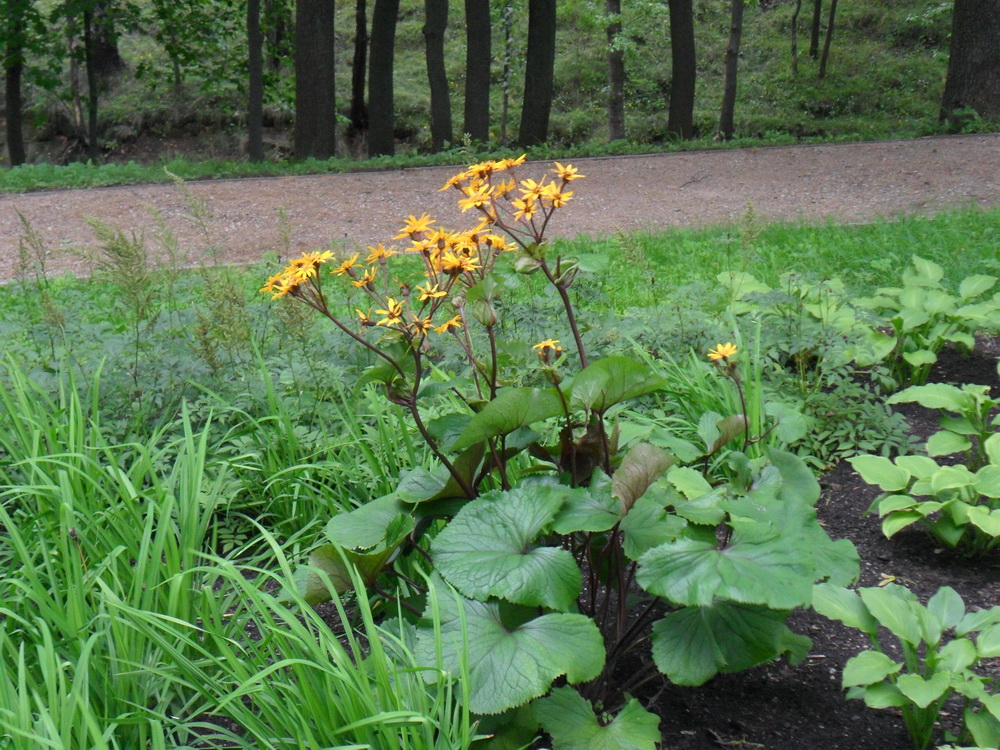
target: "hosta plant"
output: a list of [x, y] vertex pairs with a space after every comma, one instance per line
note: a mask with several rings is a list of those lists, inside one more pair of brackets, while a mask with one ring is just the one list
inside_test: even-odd
[[[974, 671], [983, 660], [1000, 658], [1000, 607], [968, 612], [960, 596], [951, 587], [942, 587], [923, 606], [909, 589], [894, 584], [855, 591], [829, 584], [820, 584], [814, 588], [813, 607], [821, 614], [867, 634], [872, 648], [852, 657], [845, 666], [841, 682], [849, 698], [864, 700], [869, 707], [898, 710], [917, 750], [929, 747], [945, 702], [954, 694], [961, 696], [963, 704], [958, 717], [958, 731], [947, 739], [966, 746], [972, 741], [984, 749], [1000, 746], [1000, 695], [989, 691], [992, 680]], [[880, 632], [894, 635], [893, 648], [886, 647], [879, 638]]]
[[[985, 554], [1000, 541], [1000, 433], [994, 432], [998, 419], [989, 415], [998, 402], [990, 397], [988, 386], [931, 384], [911, 387], [889, 398], [890, 403], [913, 402], [942, 411], [940, 430], [930, 437], [925, 448], [927, 455], [900, 456], [892, 460], [879, 456], [858, 456], [849, 461], [866, 482], [879, 486], [884, 491], [873, 503], [868, 512], [877, 512], [882, 521], [883, 532], [888, 537], [915, 523], [923, 526], [940, 542], [950, 548], [960, 547], [972, 554]], [[934, 458], [963, 454], [966, 463], [940, 464]]]
[[[771, 447], [752, 459], [742, 451], [762, 437], [750, 432], [736, 346], [721, 343], [708, 356], [739, 391], [740, 411], [703, 417], [704, 447], [689, 445], [682, 458], [627, 434], [616, 421], [626, 406], [666, 385], [649, 364], [618, 356], [595, 357], [586, 350], [569, 293], [580, 266], [545, 242], [544, 232], [555, 212], [571, 199], [577, 169], [558, 164], [546, 178], [517, 180], [521, 159], [476, 164], [445, 184], [461, 192], [460, 207], [480, 213], [479, 224], [465, 233], [442, 230], [426, 216], [412, 217], [397, 237], [410, 244], [401, 250], [378, 245], [361, 264], [358, 254], [336, 261], [327, 253], [309, 253], [269, 280], [265, 290], [310, 304], [378, 359], [362, 381], [380, 383], [388, 399], [406, 411], [440, 465], [414, 468], [403, 476], [395, 491], [331, 519], [298, 580], [308, 602], [351, 588], [353, 574], [416, 621], [415, 654], [456, 671], [468, 653], [468, 706], [477, 715], [503, 717], [496, 723], [532, 734], [542, 726], [558, 748], [655, 747], [657, 721], [633, 696], [660, 671], [677, 683], [693, 685], [785, 655], [793, 662], [804, 657], [810, 642], [784, 624], [790, 610], [809, 605], [815, 581], [850, 582], [858, 561], [851, 543], [830, 541], [815, 517], [818, 483], [799, 458]], [[529, 347], [499, 336], [498, 324], [512, 290], [510, 269], [543, 281], [560, 301], [565, 321], [550, 321], [553, 335], [573, 342], [571, 354], [553, 337]], [[367, 301], [344, 307], [328, 298], [327, 262], [342, 285]], [[464, 356], [464, 371], [445, 371], [447, 346]]]

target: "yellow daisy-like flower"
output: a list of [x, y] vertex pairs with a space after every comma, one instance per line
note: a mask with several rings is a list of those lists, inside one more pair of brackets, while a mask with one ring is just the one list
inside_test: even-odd
[[441, 256], [440, 261], [441, 270], [450, 275], [457, 275], [466, 272], [470, 272], [479, 268], [477, 256], [464, 253], [456, 253], [451, 251], [447, 251]]
[[515, 159], [507, 158], [503, 159], [500, 163], [501, 163], [504, 169], [510, 169], [521, 165], [525, 162], [526, 158], [526, 154], [523, 154]]
[[443, 187], [438, 190], [439, 193], [453, 187], [456, 188], [460, 188], [462, 183], [468, 179], [470, 175], [466, 170], [453, 176], [447, 181]]
[[427, 335], [434, 327], [430, 317], [420, 319], [417, 315], [412, 315], [414, 321], [408, 326], [414, 334], [421, 335]]
[[420, 235], [431, 228], [433, 221], [429, 214], [423, 214], [419, 219], [411, 214], [404, 227], [393, 239], [398, 239], [409, 238], [414, 240]]
[[561, 186], [555, 183], [551, 183], [546, 185], [542, 192], [542, 199], [550, 204], [554, 208], [559, 208], [565, 206], [567, 202], [573, 197], [573, 191], [563, 191]]
[[540, 352], [545, 351], [561, 351], [561, 347], [556, 346], [560, 343], [560, 340], [547, 339], [533, 346], [533, 349]]
[[353, 281], [352, 282], [353, 286], [360, 288], [367, 286], [375, 280], [377, 273], [376, 268], [368, 268], [361, 277]]
[[462, 326], [461, 316], [456, 316], [433, 329], [439, 333], [444, 333], [461, 328]]
[[564, 166], [558, 162], [554, 162], [554, 169], [550, 170], [557, 175], [563, 182], [569, 182], [576, 179], [584, 178], [585, 176], [578, 173], [578, 169], [569, 164]]
[[286, 295], [296, 288], [301, 280], [288, 276], [287, 271], [271, 276], [265, 284], [259, 291], [264, 292], [273, 293], [272, 300]]
[[492, 190], [489, 186], [483, 185], [476, 188], [469, 187], [464, 190], [466, 197], [460, 200], [458, 205], [464, 212], [471, 208], [478, 208], [490, 202]]
[[544, 176], [541, 182], [537, 182], [531, 179], [521, 181], [521, 190], [522, 196], [525, 200], [537, 198], [543, 194], [544, 184], [545, 179]]
[[398, 254], [394, 247], [386, 248], [380, 243], [376, 246], [370, 246], [367, 248], [370, 252], [366, 259], [366, 263], [370, 265], [386, 260], [394, 255]]
[[419, 301], [424, 302], [429, 300], [446, 296], [447, 292], [439, 289], [439, 285], [437, 284], [432, 285], [428, 281], [426, 286], [416, 286]]
[[537, 202], [531, 198], [527, 198], [523, 200], [518, 199], [511, 202], [511, 205], [516, 209], [514, 215], [515, 220], [520, 221], [530, 221], [538, 211], [539, 207]]
[[354, 255], [344, 261], [336, 268], [331, 271], [331, 273], [340, 276], [350, 273], [353, 268], [360, 267], [360, 265], [356, 262], [359, 257], [360, 253], [355, 253]]
[[354, 309], [357, 315], [362, 326], [371, 326], [375, 325], [370, 316], [370, 310], [368, 314], [363, 312], [359, 309]]
[[402, 304], [389, 296], [386, 302], [386, 309], [375, 309], [376, 315], [383, 316], [382, 320], [377, 321], [377, 325], [388, 327], [402, 322], [403, 311]]
[[709, 351], [707, 356], [711, 361], [726, 360], [737, 353], [737, 346], [730, 342], [723, 344], [718, 344], [716, 348]]

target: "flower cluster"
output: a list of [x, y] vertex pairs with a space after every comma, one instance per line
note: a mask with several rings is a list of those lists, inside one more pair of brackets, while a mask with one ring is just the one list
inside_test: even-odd
[[[331, 274], [349, 282], [368, 297], [368, 308], [354, 310], [362, 328], [377, 327], [399, 331], [409, 342], [427, 336], [430, 332], [449, 333], [465, 327], [464, 296], [456, 293], [474, 286], [491, 272], [499, 255], [540, 243], [547, 223], [553, 212], [571, 200], [573, 192], [565, 189], [569, 182], [582, 177], [576, 168], [555, 163], [554, 176], [547, 175], [537, 182], [529, 178], [518, 183], [513, 173], [526, 157], [481, 162], [452, 177], [441, 190], [453, 187], [463, 193], [458, 205], [465, 211], [475, 207], [482, 215], [476, 227], [465, 231], [450, 231], [436, 224], [429, 215], [410, 216], [394, 239], [405, 244], [386, 248], [382, 243], [369, 248], [364, 261], [360, 252], [336, 260], [332, 252], [308, 252], [290, 262], [282, 272], [271, 277], [260, 291], [271, 293], [273, 299], [291, 295], [334, 319], [324, 296], [321, 266], [332, 264]], [[396, 255], [411, 255], [421, 258], [424, 277], [416, 284], [402, 283], [391, 273], [389, 260]], [[452, 307], [441, 311], [447, 301]]]

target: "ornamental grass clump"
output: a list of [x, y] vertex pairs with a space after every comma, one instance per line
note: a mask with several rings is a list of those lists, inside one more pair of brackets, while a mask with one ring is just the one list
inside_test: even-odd
[[[581, 267], [545, 240], [552, 217], [574, 197], [571, 183], [583, 177], [576, 168], [558, 163], [540, 179], [520, 178], [523, 158], [479, 163], [448, 180], [443, 189], [458, 191], [460, 208], [479, 214], [473, 228], [454, 232], [438, 226], [427, 214], [411, 215], [392, 246], [377, 245], [341, 258], [329, 252], [306, 253], [268, 280], [262, 291], [299, 300], [325, 316], [377, 360], [359, 382], [381, 384], [388, 399], [405, 410], [440, 466], [406, 471], [393, 491], [332, 518], [297, 578], [299, 593], [309, 604], [327, 600], [361, 583], [415, 625], [414, 656], [455, 676], [468, 668], [467, 707], [482, 720], [478, 731], [504, 733], [515, 746], [527, 745], [541, 727], [561, 748], [619, 747], [654, 748], [659, 740], [658, 720], [633, 695], [661, 673], [678, 684], [699, 685], [719, 673], [739, 671], [785, 655], [794, 663], [804, 657], [811, 643], [784, 623], [792, 609], [811, 604], [812, 585], [819, 580], [848, 586], [857, 573], [857, 555], [849, 541], [831, 541], [814, 516], [820, 486], [799, 458], [760, 441], [772, 427], [747, 416], [762, 405], [749, 404], [739, 380], [736, 344], [721, 344], [708, 354], [741, 393], [733, 414], [701, 414], [698, 431], [712, 438], [677, 455], [623, 427], [626, 405], [666, 387], [653, 362], [587, 352], [569, 291]], [[497, 335], [513, 273], [539, 276], [561, 301], [564, 321], [546, 320], [548, 338], [532, 345]], [[454, 372], [442, 357], [446, 343], [462, 355]], [[344, 306], [342, 295], [361, 293], [364, 303]]]

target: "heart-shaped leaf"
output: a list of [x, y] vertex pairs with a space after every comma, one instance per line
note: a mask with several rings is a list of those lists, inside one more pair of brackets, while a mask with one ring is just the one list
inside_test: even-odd
[[843, 587], [824, 583], [814, 586], [812, 604], [814, 609], [823, 616], [839, 621], [848, 626], [859, 630], [871, 636], [876, 635], [878, 630], [878, 622], [868, 611], [860, 597], [855, 592]]
[[786, 613], [748, 605], [720, 602], [711, 607], [691, 607], [672, 612], [653, 625], [652, 651], [655, 664], [672, 682], [682, 685], [700, 685], [719, 673], [738, 672], [787, 654], [790, 662], [795, 664], [807, 654], [811, 644], [810, 640], [789, 630], [784, 621]]
[[921, 708], [926, 708], [933, 702], [939, 699], [948, 691], [951, 675], [946, 672], [938, 672], [927, 680], [917, 674], [908, 674], [902, 675], [896, 680], [896, 685], [903, 694]]
[[465, 596], [481, 600], [493, 596], [527, 606], [540, 606], [565, 611], [579, 595], [582, 584], [582, 576], [574, 558], [568, 550], [555, 547], [535, 546], [534, 541], [551, 523], [566, 497], [567, 490], [560, 486], [531, 485], [506, 492], [489, 494], [465, 505], [433, 542], [432, 553], [438, 572]]
[[842, 687], [863, 686], [874, 684], [880, 682], [890, 675], [899, 672], [903, 665], [893, 660], [885, 654], [874, 651], [865, 651], [851, 658], [845, 665], [842, 677]]
[[[420, 629], [414, 654], [422, 663], [435, 664], [440, 647], [444, 669], [458, 675], [462, 670], [461, 654], [467, 651], [469, 675], [469, 710], [481, 714], [496, 714], [527, 702], [544, 694], [561, 674], [572, 684], [589, 681], [599, 675], [606, 659], [603, 638], [593, 621], [584, 615], [555, 613], [541, 616], [514, 627], [508, 627], [501, 620], [499, 604], [473, 601], [447, 591], [443, 583], [435, 587], [436, 607], [441, 626], [437, 634], [432, 629]], [[429, 683], [434, 681], [433, 669], [424, 672]], [[432, 602], [424, 616], [431, 618]]]
[[655, 750], [661, 738], [658, 717], [642, 708], [636, 699], [630, 700], [622, 710], [611, 722], [604, 725], [599, 723], [590, 703], [569, 686], [554, 689], [551, 695], [534, 703], [535, 714], [544, 729], [552, 738], [553, 750]]
[[468, 425], [451, 447], [455, 452], [461, 450], [475, 443], [512, 432], [516, 429], [563, 414], [562, 402], [556, 389], [510, 388], [503, 390], [478, 413], [472, 417]]
[[612, 480], [612, 493], [621, 503], [623, 513], [627, 512], [633, 505], [659, 477], [665, 471], [675, 463], [675, 459], [661, 449], [647, 443], [638, 443], [631, 448], [623, 459]]
[[893, 464], [891, 460], [882, 456], [864, 455], [848, 459], [854, 469], [866, 483], [879, 486], [884, 492], [896, 492], [905, 489], [909, 483], [910, 475], [905, 469]]
[[571, 407], [585, 409], [601, 414], [613, 405], [660, 389], [666, 385], [665, 379], [655, 374], [650, 367], [625, 357], [611, 356], [594, 362], [579, 373], [573, 380], [571, 395]]
[[662, 544], [675, 540], [687, 526], [687, 521], [679, 516], [667, 513], [662, 504], [646, 494], [636, 502], [621, 522], [620, 529], [623, 533], [623, 549], [629, 559], [636, 560], [647, 551]]

